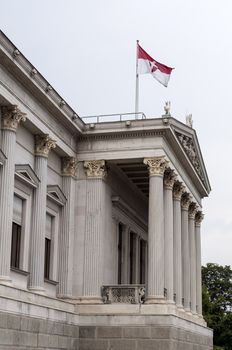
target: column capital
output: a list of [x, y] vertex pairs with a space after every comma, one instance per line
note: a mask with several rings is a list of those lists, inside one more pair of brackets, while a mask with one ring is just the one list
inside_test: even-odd
[[25, 122], [26, 120], [26, 113], [21, 112], [16, 105], [11, 105], [13, 106], [6, 106], [2, 107], [2, 129], [6, 130], [10, 130], [16, 132], [17, 129], [20, 122]]
[[184, 193], [182, 196], [181, 201], [181, 205], [182, 209], [188, 211], [190, 205], [192, 201], [192, 198], [189, 193], [185, 192]]
[[73, 157], [65, 157], [63, 158], [62, 159], [62, 176], [69, 176], [74, 177], [76, 176], [77, 166], [77, 159]]
[[173, 188], [173, 198], [174, 200], [178, 200], [180, 201], [182, 196], [185, 191], [185, 188], [182, 182], [178, 181], [175, 181]]
[[102, 178], [102, 179], [106, 177], [107, 173], [106, 167], [105, 160], [93, 160], [91, 161], [86, 161], [84, 162], [84, 166], [88, 178]]
[[197, 204], [195, 202], [191, 202], [189, 208], [189, 218], [191, 219], [195, 219], [195, 216], [198, 209]]
[[163, 176], [165, 171], [167, 167], [168, 161], [163, 157], [154, 157], [152, 158], [144, 158], [144, 164], [146, 164], [148, 168], [150, 177], [151, 176]]
[[37, 134], [39, 135], [35, 135], [35, 155], [37, 156], [48, 157], [48, 155], [51, 149], [54, 149], [56, 146], [56, 141], [52, 140], [48, 134]]
[[177, 175], [173, 169], [167, 168], [164, 173], [164, 185], [166, 189], [170, 189], [172, 190], [177, 177]]
[[195, 218], [195, 224], [196, 226], [200, 226], [202, 221], [204, 218], [204, 213], [203, 215], [202, 211], [198, 210], [196, 213]]

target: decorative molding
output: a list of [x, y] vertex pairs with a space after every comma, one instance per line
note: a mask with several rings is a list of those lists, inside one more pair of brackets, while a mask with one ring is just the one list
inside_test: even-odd
[[84, 167], [86, 171], [87, 177], [92, 178], [102, 178], [106, 177], [107, 172], [106, 169], [105, 160], [94, 160], [90, 161], [85, 161], [84, 163]]
[[78, 139], [79, 142], [83, 141], [96, 140], [115, 139], [133, 138], [137, 137], [141, 137], [160, 136], [164, 136], [165, 134], [165, 130], [155, 130], [151, 131], [147, 130], [148, 131], [140, 130], [135, 131], [131, 130], [129, 133], [127, 128], [124, 133], [124, 131], [120, 130], [120, 132], [116, 132], [118, 131], [107, 133], [109, 134], [93, 134], [89, 132], [88, 133], [88, 134], [81, 135]]
[[15, 177], [26, 184], [34, 188], [37, 188], [40, 182], [39, 178], [29, 164], [16, 164], [15, 167]]
[[173, 187], [177, 177], [177, 175], [173, 169], [168, 168], [168, 169], [165, 170], [164, 175], [164, 186], [169, 189], [173, 189]]
[[203, 215], [202, 211], [197, 211], [196, 215], [195, 216], [195, 222], [196, 226], [200, 226], [202, 221], [204, 218], [204, 213]]
[[47, 188], [47, 197], [54, 202], [60, 206], [64, 206], [67, 200], [67, 199], [62, 191], [58, 185], [48, 185]]
[[145, 302], [145, 295], [146, 291], [144, 285], [136, 285], [130, 284], [132, 285], [118, 285], [102, 286], [102, 295], [103, 303], [107, 304], [116, 303], [137, 304], [141, 304]]
[[173, 196], [174, 200], [178, 200], [180, 201], [182, 196], [185, 191], [186, 191], [184, 186], [182, 182], [178, 181], [175, 181], [173, 188]]
[[187, 210], [188, 210], [190, 205], [192, 201], [192, 198], [189, 193], [185, 192], [184, 193], [182, 196], [181, 201], [181, 205], [182, 209]]
[[39, 135], [35, 135], [35, 155], [38, 156], [48, 157], [48, 155], [51, 149], [54, 149], [56, 146], [56, 141], [51, 139], [48, 134], [37, 134]]
[[180, 133], [176, 132], [177, 137], [189, 159], [192, 164], [196, 170], [202, 181], [204, 182], [204, 178], [203, 173], [201, 168], [199, 159], [195, 146], [193, 139], [193, 138], [190, 137]]
[[26, 113], [21, 112], [16, 105], [13, 105], [9, 106], [3, 106], [2, 109], [2, 129], [6, 130], [10, 130], [16, 132], [17, 129], [20, 122], [25, 122], [26, 120]]
[[144, 160], [144, 164], [146, 164], [148, 168], [150, 177], [151, 176], [163, 176], [165, 171], [167, 167], [168, 161], [163, 157], [156, 157], [152, 158], [145, 158]]
[[77, 166], [77, 159], [73, 157], [65, 157], [63, 158], [62, 159], [62, 176], [70, 176], [74, 177], [76, 176]]
[[197, 204], [195, 202], [191, 202], [189, 208], [189, 218], [191, 219], [195, 219], [196, 211], [197, 213], [198, 208]]

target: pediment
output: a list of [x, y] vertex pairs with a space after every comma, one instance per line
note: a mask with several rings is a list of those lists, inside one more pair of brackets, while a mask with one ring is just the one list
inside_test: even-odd
[[194, 129], [187, 127], [188, 128], [184, 127], [182, 131], [181, 128], [174, 128], [174, 132], [180, 146], [183, 152], [200, 179], [207, 191], [209, 193], [211, 189], [208, 178], [201, 152], [196, 133]]
[[38, 185], [40, 181], [38, 177], [32, 168], [29, 164], [16, 164], [15, 167], [15, 177], [22, 181], [28, 185], [34, 187], [35, 189]]
[[5, 160], [7, 159], [3, 152], [0, 150], [0, 166], [4, 164]]
[[61, 206], [65, 205], [67, 199], [62, 191], [58, 185], [48, 185], [47, 188], [47, 197], [51, 200], [57, 204]]

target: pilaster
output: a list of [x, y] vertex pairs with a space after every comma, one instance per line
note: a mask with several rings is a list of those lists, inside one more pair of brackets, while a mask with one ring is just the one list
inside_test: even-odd
[[34, 192], [32, 210], [33, 208], [32, 215], [31, 240], [30, 241], [30, 264], [29, 289], [39, 293], [44, 293], [44, 259], [45, 249], [44, 251], [45, 243], [46, 221], [46, 208], [47, 186], [47, 160], [49, 153], [51, 149], [56, 147], [55, 141], [50, 138], [47, 134], [35, 135], [35, 171], [40, 180], [40, 182], [37, 188]]
[[6, 157], [6, 159], [1, 171], [0, 188], [0, 283], [10, 283], [10, 267], [11, 245], [12, 229], [13, 207], [14, 182], [15, 162], [16, 131], [20, 123], [25, 121], [26, 119], [25, 113], [23, 113], [15, 106], [2, 107], [2, 150]]
[[143, 162], [147, 165], [149, 172], [149, 208], [148, 231], [148, 290], [147, 303], [151, 303], [164, 302], [164, 231], [164, 204], [163, 181], [164, 172], [167, 167], [167, 160], [163, 157], [156, 157], [152, 158], [145, 158]]
[[104, 179], [106, 176], [106, 166], [104, 160], [95, 160], [93, 161], [88, 161], [84, 162], [84, 167], [86, 171], [87, 179], [87, 191], [86, 214], [87, 218], [85, 228], [84, 276], [83, 287], [83, 302], [96, 303], [102, 303], [101, 294], [101, 287], [103, 283], [103, 257], [105, 218], [105, 184]]
[[66, 157], [62, 159], [62, 189], [65, 195], [67, 200], [63, 208], [62, 208], [60, 225], [59, 248], [59, 275], [58, 296], [63, 298], [67, 298], [72, 296], [73, 261], [74, 247], [74, 222], [75, 185], [75, 181], [77, 166], [77, 160], [73, 157]]
[[174, 264], [173, 257], [173, 197], [172, 193], [175, 180], [177, 176], [173, 170], [167, 169], [164, 174], [164, 241], [165, 259], [164, 263], [165, 269], [164, 267], [165, 275], [165, 287], [167, 291], [167, 301], [170, 303], [174, 303], [174, 299], [173, 276], [173, 262]]

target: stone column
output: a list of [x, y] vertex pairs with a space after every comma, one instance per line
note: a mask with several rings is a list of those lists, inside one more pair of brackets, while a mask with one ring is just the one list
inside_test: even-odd
[[190, 308], [192, 313], [196, 315], [196, 251], [195, 230], [195, 217], [197, 209], [197, 207], [196, 203], [192, 202], [190, 205], [189, 210], [189, 236], [190, 256], [190, 303], [191, 307]]
[[32, 213], [32, 218], [30, 248], [30, 271], [28, 288], [36, 292], [44, 292], [44, 265], [45, 243], [46, 221], [46, 214], [47, 180], [47, 160], [50, 149], [55, 148], [55, 141], [50, 138], [46, 133], [41, 135], [35, 135], [35, 171], [40, 180], [40, 182], [37, 188], [34, 192], [33, 198]]
[[83, 297], [83, 298], [91, 303], [102, 303], [101, 294], [101, 288], [103, 281], [103, 266], [104, 244], [105, 213], [105, 183], [104, 179], [106, 175], [105, 160], [96, 160], [94, 161], [88, 161], [84, 162], [84, 168], [86, 169], [87, 179], [87, 193], [86, 212], [85, 241], [84, 266]]
[[178, 308], [183, 308], [182, 301], [182, 255], [181, 232], [181, 198], [184, 191], [184, 187], [180, 181], [176, 181], [174, 185], [173, 192], [173, 227], [174, 243], [173, 241], [174, 251], [174, 291], [176, 298], [176, 304]]
[[62, 188], [67, 200], [67, 201], [62, 209], [61, 216], [60, 226], [59, 243], [59, 274], [58, 278], [59, 282], [58, 289], [58, 295], [63, 298], [72, 296], [73, 260], [73, 255], [77, 249], [74, 250], [74, 218], [75, 214], [74, 210], [75, 206], [75, 181], [77, 166], [77, 160], [73, 157], [66, 157], [62, 159]]
[[201, 223], [204, 217], [201, 211], [196, 212], [195, 220], [195, 224], [196, 252], [196, 305], [197, 313], [199, 317], [202, 317], [202, 287], [201, 268]]
[[156, 157], [152, 158], [144, 159], [144, 163], [148, 166], [149, 174], [149, 208], [148, 231], [148, 290], [147, 303], [155, 303], [164, 301], [164, 206], [163, 183], [163, 175], [168, 163], [164, 157]]
[[20, 122], [24, 122], [26, 119], [25, 114], [20, 111], [16, 106], [2, 107], [2, 150], [7, 158], [1, 170], [0, 197], [0, 283], [6, 283], [10, 282], [10, 267], [11, 245], [12, 229], [13, 207], [14, 182], [15, 164], [16, 131]]
[[170, 303], [174, 303], [173, 273], [173, 226], [173, 188], [175, 180], [177, 175], [173, 172], [175, 170], [167, 169], [164, 175], [164, 245], [165, 255], [164, 253], [165, 260], [164, 265], [165, 283], [165, 287], [167, 291], [167, 301]]
[[183, 288], [184, 308], [188, 313], [190, 310], [190, 257], [189, 242], [188, 221], [188, 212], [189, 206], [191, 202], [191, 199], [189, 194], [185, 192], [183, 196], [182, 197], [181, 205], [182, 209], [181, 214], [181, 219], [182, 249], [182, 278]]

